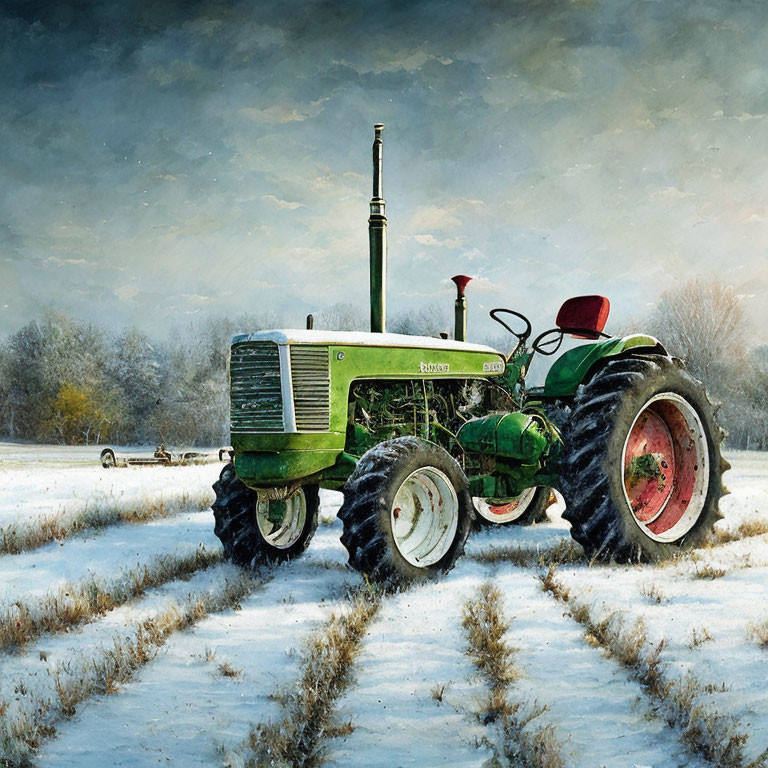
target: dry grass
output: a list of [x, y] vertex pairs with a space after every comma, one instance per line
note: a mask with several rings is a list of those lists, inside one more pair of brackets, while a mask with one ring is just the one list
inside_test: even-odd
[[713, 641], [714, 638], [706, 627], [698, 628], [694, 627], [691, 632], [688, 647], [691, 649], [697, 648], [707, 642]]
[[719, 568], [709, 564], [697, 564], [693, 576], [695, 578], [705, 580], [714, 580], [722, 577], [727, 574], [727, 569]]
[[597, 621], [592, 619], [589, 606], [575, 601], [568, 589], [557, 580], [554, 570], [541, 576], [542, 588], [558, 600], [567, 604], [570, 616], [584, 627], [586, 637], [627, 669], [640, 684], [648, 696], [656, 702], [658, 711], [664, 716], [669, 725], [680, 730], [680, 740], [692, 751], [719, 768], [765, 768], [768, 757], [768, 749], [752, 762], [744, 755], [749, 736], [739, 729], [738, 722], [731, 716], [722, 713], [702, 699], [707, 695], [726, 690], [724, 686], [704, 685], [690, 672], [678, 680], [667, 676], [662, 655], [667, 641], [649, 646], [645, 627], [639, 618], [632, 626], [626, 627], [622, 616], [615, 612], [602, 615]]
[[488, 686], [489, 691], [488, 700], [478, 714], [484, 725], [494, 724], [498, 734], [497, 738], [486, 738], [485, 743], [495, 752], [489, 766], [515, 765], [521, 768], [564, 768], [564, 764], [552, 725], [538, 727], [534, 722], [546, 709], [522, 701], [512, 702], [509, 697], [510, 684], [520, 676], [514, 664], [514, 650], [503, 638], [510, 626], [503, 613], [503, 598], [501, 592], [490, 583], [481, 585], [477, 599], [466, 602], [462, 623], [467, 635], [468, 645], [467, 652]]
[[273, 766], [290, 766], [294, 768], [311, 768], [323, 762], [325, 753], [324, 746], [328, 739], [350, 733], [353, 727], [351, 723], [339, 724], [334, 720], [334, 704], [353, 681], [354, 663], [360, 651], [367, 628], [379, 610], [382, 597], [381, 591], [367, 585], [349, 594], [349, 611], [333, 614], [324, 627], [310, 638], [302, 660], [303, 673], [295, 688], [277, 697], [284, 713], [279, 721], [260, 724], [252, 728], [246, 747], [249, 754], [244, 758], [244, 765], [250, 768]]
[[0, 529], [0, 554], [15, 554], [36, 549], [55, 541], [60, 541], [84, 532], [101, 529], [121, 523], [139, 524], [176, 515], [186, 511], [203, 510], [209, 507], [212, 499], [211, 490], [206, 490], [194, 493], [183, 492], [167, 498], [147, 498], [142, 501], [103, 503], [85, 508], [75, 513], [63, 511], [21, 524], [15, 523]]
[[768, 620], [761, 621], [763, 622], [749, 624], [747, 631], [748, 637], [760, 647], [764, 649], [768, 649]]
[[133, 676], [137, 670], [152, 660], [173, 633], [186, 629], [211, 613], [239, 607], [243, 598], [253, 590], [257, 583], [252, 577], [244, 574], [237, 581], [225, 583], [217, 592], [193, 595], [183, 604], [170, 607], [160, 614], [138, 624], [133, 635], [121, 634], [115, 637], [112, 646], [101, 651], [97, 657], [76, 665], [71, 663], [51, 671], [56, 695], [54, 699], [46, 694], [22, 690], [23, 682], [16, 688], [16, 699], [22, 703], [11, 718], [7, 715], [10, 707], [6, 706], [0, 721], [0, 764], [5, 768], [22, 768], [31, 764], [32, 754], [44, 739], [54, 736], [56, 719], [73, 716], [82, 702], [95, 695], [105, 695], [113, 693]]
[[500, 720], [498, 725], [500, 736], [497, 743], [487, 742], [495, 753], [488, 764], [489, 768], [505, 768], [510, 765], [519, 768], [565, 768], [566, 764], [561, 754], [561, 749], [555, 729], [550, 724], [539, 728], [534, 720], [546, 711], [545, 707], [527, 707], [521, 703], [516, 703], [509, 706], [508, 711]]
[[195, 552], [184, 556], [164, 555], [158, 557], [148, 564], [128, 571], [111, 584], [105, 584], [97, 577], [91, 577], [79, 585], [68, 585], [44, 597], [33, 604], [18, 601], [0, 611], [0, 650], [21, 649], [28, 643], [35, 640], [45, 633], [61, 632], [96, 618], [133, 599], [142, 595], [148, 590], [175, 579], [184, 578], [199, 570], [208, 568], [223, 561], [223, 556], [220, 550], [212, 551], [201, 545]]
[[768, 533], [768, 519], [753, 519], [741, 522], [735, 529], [721, 530], [715, 530], [712, 535], [712, 545], [721, 545], [747, 538], [763, 535]]
[[229, 678], [240, 678], [242, 675], [242, 670], [235, 668], [230, 662], [226, 661], [221, 663], [217, 666], [217, 670], [221, 676]]
[[570, 539], [563, 539], [554, 546], [542, 549], [531, 547], [523, 547], [515, 546], [490, 548], [484, 551], [473, 554], [469, 556], [473, 560], [486, 564], [509, 564], [520, 567], [544, 567], [554, 564], [566, 564], [584, 562], [588, 562], [583, 550], [579, 544]]
[[485, 583], [480, 588], [478, 598], [465, 604], [462, 625], [467, 634], [468, 644], [468, 654], [484, 679], [489, 688], [489, 699], [481, 718], [487, 723], [506, 711], [507, 705], [506, 699], [508, 687], [519, 675], [513, 664], [513, 649], [506, 643], [504, 636], [509, 628], [509, 623], [503, 617], [503, 598], [501, 592], [491, 584]]
[[668, 598], [658, 585], [654, 584], [647, 585], [643, 583], [640, 590], [641, 595], [647, 598], [651, 602], [658, 604], [664, 603], [668, 601]]
[[431, 690], [431, 697], [439, 703], [442, 703], [446, 687], [446, 684], [435, 684]]

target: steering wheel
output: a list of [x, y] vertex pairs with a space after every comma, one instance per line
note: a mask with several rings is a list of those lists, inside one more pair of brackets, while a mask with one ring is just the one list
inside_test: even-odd
[[561, 346], [563, 342], [565, 334], [560, 328], [553, 328], [542, 333], [532, 342], [532, 348], [541, 355], [548, 356], [555, 354]]
[[[502, 308], [494, 308], [489, 313], [490, 317], [500, 324], [510, 333], [518, 339], [518, 347], [528, 339], [532, 330], [531, 322], [522, 314], [513, 310]], [[525, 324], [525, 330], [519, 333], [510, 328], [505, 321], [498, 317], [498, 313], [504, 313], [512, 315], [522, 320]]]

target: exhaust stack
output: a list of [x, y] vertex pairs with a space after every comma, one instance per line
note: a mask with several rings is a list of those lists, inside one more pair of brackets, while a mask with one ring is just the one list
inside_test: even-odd
[[467, 317], [467, 304], [465, 294], [465, 288], [472, 278], [465, 275], [456, 275], [450, 279], [456, 284], [457, 290], [457, 297], [455, 303], [455, 323], [454, 338], [458, 341], [466, 341]]
[[373, 196], [370, 202], [369, 233], [371, 332], [383, 333], [386, 329], [386, 257], [387, 253], [386, 234], [387, 220], [385, 214], [385, 202], [383, 198], [382, 172], [383, 144], [381, 136], [384, 124], [374, 124], [373, 158]]

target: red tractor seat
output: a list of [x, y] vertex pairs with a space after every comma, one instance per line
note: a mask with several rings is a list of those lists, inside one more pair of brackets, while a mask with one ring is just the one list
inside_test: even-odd
[[564, 332], [576, 338], [589, 339], [598, 339], [602, 335], [610, 310], [610, 302], [606, 297], [595, 295], [588, 295], [569, 298], [563, 303], [557, 315], [556, 322], [557, 327]]

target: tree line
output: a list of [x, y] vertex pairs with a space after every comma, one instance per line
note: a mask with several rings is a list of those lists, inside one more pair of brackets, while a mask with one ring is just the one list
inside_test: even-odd
[[[161, 442], [176, 446], [219, 445], [229, 442], [227, 361], [231, 336], [237, 332], [285, 326], [282, 318], [272, 315], [250, 315], [234, 319], [208, 317], [157, 340], [132, 326], [116, 332], [51, 309], [0, 342], [0, 435], [46, 443], [77, 444], [155, 444]], [[703, 381], [713, 398], [724, 403], [718, 419], [729, 433], [729, 447], [768, 450], [768, 345], [749, 347], [747, 325], [739, 296], [718, 282], [692, 281], [663, 295], [650, 316], [631, 324], [627, 331], [649, 332], [659, 337], [670, 353], [685, 360], [692, 374]], [[393, 332], [434, 335], [452, 326], [444, 306], [435, 304], [417, 311], [392, 315], [387, 329]], [[351, 304], [336, 304], [316, 316], [315, 329], [365, 330], [369, 321], [363, 309]]]

